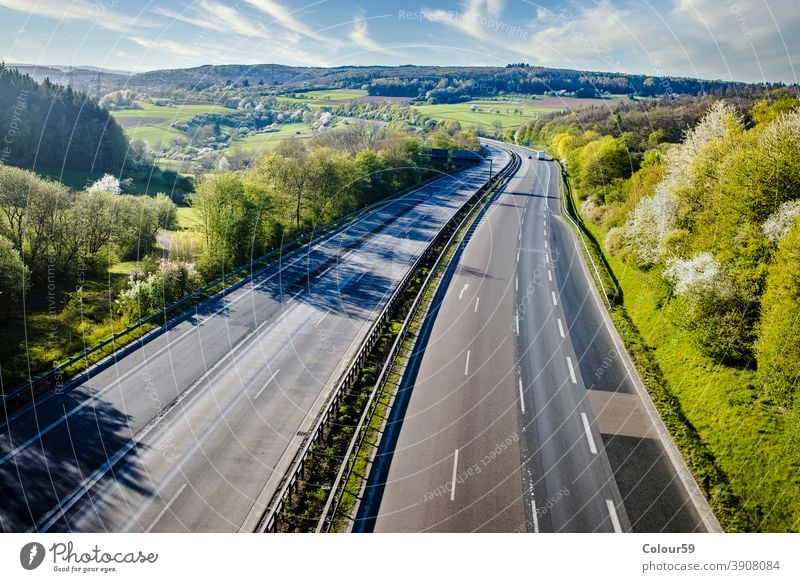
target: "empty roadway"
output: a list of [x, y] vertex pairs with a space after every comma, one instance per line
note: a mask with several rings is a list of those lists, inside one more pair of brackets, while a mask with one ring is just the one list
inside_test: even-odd
[[645, 395], [638, 390], [625, 355], [615, 341], [577, 246], [575, 234], [560, 212], [561, 174], [556, 163], [530, 160], [527, 151], [518, 147], [523, 163], [516, 176], [472, 228], [440, 291], [441, 302], [432, 310], [428, 328], [400, 395], [403, 411], [395, 411], [382, 446], [355, 529], [361, 531], [523, 531], [537, 532], [700, 531], [714, 528], [715, 521], [666, 436]]
[[[190, 314], [89, 373], [60, 394], [41, 397], [0, 424], [0, 528], [4, 531], [240, 531], [254, 527], [270, 494], [276, 487], [333, 385], [347, 365], [374, 318], [414, 260], [450, 216], [487, 180], [489, 164], [484, 162], [453, 177], [445, 177], [369, 213], [334, 234], [290, 254], [240, 286], [201, 304]], [[503, 165], [508, 154], [492, 149], [495, 170]]]

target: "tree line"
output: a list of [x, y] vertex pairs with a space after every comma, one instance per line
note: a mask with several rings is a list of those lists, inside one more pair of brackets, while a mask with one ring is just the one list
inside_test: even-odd
[[75, 192], [58, 182], [41, 178], [33, 172], [10, 166], [0, 166], [0, 286], [0, 304], [5, 317], [18, 317], [21, 300], [30, 289], [43, 293], [49, 286], [57, 286], [59, 291], [70, 290], [84, 278], [104, 273], [109, 266], [119, 261], [139, 258], [151, 253], [156, 243], [156, 235], [159, 228], [174, 228], [176, 223], [176, 206], [164, 194], [153, 197], [121, 194], [118, 179], [108, 175], [86, 190]]
[[46, 78], [40, 85], [30, 77], [0, 63], [0, 109], [2, 116], [3, 141], [0, 147], [3, 163], [29, 168], [38, 167], [50, 167], [102, 172], [119, 173], [125, 161], [128, 143], [122, 129], [111, 116], [92, 99], [67, 87], [53, 84]]
[[[780, 406], [796, 405], [800, 366], [800, 239], [800, 99], [786, 91], [776, 91], [744, 110], [723, 99], [704, 103], [705, 112], [675, 144], [666, 143], [667, 131], [650, 123], [642, 133], [620, 132], [626, 126], [625, 113], [617, 114], [615, 128], [609, 132], [601, 122], [582, 128], [562, 118], [561, 131], [548, 134], [548, 123], [522, 131], [522, 137], [547, 135], [554, 154], [564, 160], [583, 200], [583, 215], [608, 229], [604, 247], [638, 269], [660, 272], [672, 292], [662, 309], [690, 332], [699, 350], [722, 364], [755, 368], [763, 395]], [[552, 131], [555, 117], [548, 122]]]
[[204, 241], [204, 249], [197, 268], [206, 279], [217, 276], [253, 259], [286, 240], [338, 218], [434, 175], [429, 156], [430, 147], [462, 145], [476, 147], [477, 139], [474, 133], [461, 131], [460, 126], [442, 127], [424, 139], [362, 121], [355, 121], [345, 128], [321, 134], [311, 140], [287, 140], [272, 152], [255, 161], [247, 171], [209, 173], [200, 180], [190, 202], [199, 215]]

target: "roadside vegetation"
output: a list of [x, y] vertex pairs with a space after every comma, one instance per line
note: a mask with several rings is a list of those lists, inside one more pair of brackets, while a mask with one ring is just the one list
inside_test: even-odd
[[614, 319], [643, 376], [677, 442], [723, 525], [730, 530], [797, 531], [800, 520], [797, 438], [800, 434], [800, 412], [796, 388], [800, 372], [800, 295], [798, 261], [800, 217], [800, 99], [784, 91], [774, 91], [759, 101], [689, 101], [587, 110], [545, 119], [518, 130], [516, 139], [545, 144], [565, 163], [586, 226], [600, 245], [619, 287], [624, 309]]
[[480, 150], [476, 135], [454, 124], [438, 127], [422, 135], [410, 135], [363, 122], [355, 122], [307, 140], [289, 140], [257, 159], [245, 170], [221, 170], [204, 174], [187, 200], [190, 205], [178, 208], [168, 196], [125, 195], [118, 179], [108, 174], [86, 188], [78, 191], [14, 166], [0, 166], [0, 317], [3, 322], [0, 338], [6, 347], [0, 357], [3, 391], [9, 390], [73, 355], [193, 291], [307, 232], [312, 232], [334, 220], [452, 168], [434, 164], [429, 155], [432, 144]]

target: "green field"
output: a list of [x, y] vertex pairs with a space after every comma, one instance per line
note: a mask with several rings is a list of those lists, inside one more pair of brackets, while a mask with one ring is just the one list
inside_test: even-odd
[[367, 95], [367, 91], [354, 89], [333, 89], [331, 90], [314, 90], [295, 93], [296, 94], [302, 94], [302, 100], [325, 101], [333, 101], [350, 100], [365, 96]]
[[[523, 105], [511, 102], [499, 101], [473, 101], [464, 103], [450, 104], [424, 105], [413, 107], [423, 114], [438, 121], [448, 120], [457, 121], [466, 127], [475, 126], [484, 129], [492, 128], [497, 120], [505, 127], [517, 127], [535, 119], [544, 114], [561, 110], [556, 107]], [[476, 111], [471, 110], [473, 105], [477, 107]], [[522, 113], [514, 113], [515, 108]]]
[[[234, 138], [229, 144], [230, 150], [244, 150], [257, 153], [271, 150], [283, 141], [297, 137], [310, 137], [311, 131], [308, 126], [303, 123], [288, 123], [279, 126], [279, 130], [271, 132], [254, 134], [243, 138]], [[301, 132], [299, 136], [296, 133]]]
[[193, 207], [178, 207], [177, 211], [178, 225], [179, 229], [194, 230], [200, 225], [200, 221], [196, 211]]
[[178, 138], [186, 138], [185, 134], [169, 126], [174, 122], [184, 122], [201, 113], [228, 113], [234, 110], [213, 104], [198, 104], [171, 106], [160, 106], [147, 103], [139, 103], [141, 109], [131, 110], [123, 110], [112, 112], [113, 116], [123, 127], [129, 139], [146, 141], [151, 148], [158, 148], [169, 143], [170, 140]]

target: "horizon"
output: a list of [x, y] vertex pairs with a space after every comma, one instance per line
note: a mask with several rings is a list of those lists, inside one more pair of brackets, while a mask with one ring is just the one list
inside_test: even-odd
[[766, 8], [755, 0], [719, 4], [708, 0], [656, 0], [644, 10], [629, 0], [563, 3], [522, 0], [439, 0], [414, 4], [392, 2], [373, 8], [348, 0], [321, 0], [304, 5], [290, 0], [246, 0], [240, 4], [203, 0], [182, 3], [177, 7], [155, 0], [140, 10], [130, 2], [96, 3], [80, 0], [64, 6], [53, 0], [43, 0], [31, 6], [22, 0], [0, 0], [3, 59], [8, 65], [93, 67], [134, 74], [150, 71], [225, 65], [283, 64], [287, 66], [331, 68], [351, 66], [504, 66], [508, 63], [527, 62], [535, 66], [617, 74], [683, 77], [753, 83], [798, 83], [791, 56], [800, 52], [800, 12], [790, 0], [778, 0]]

